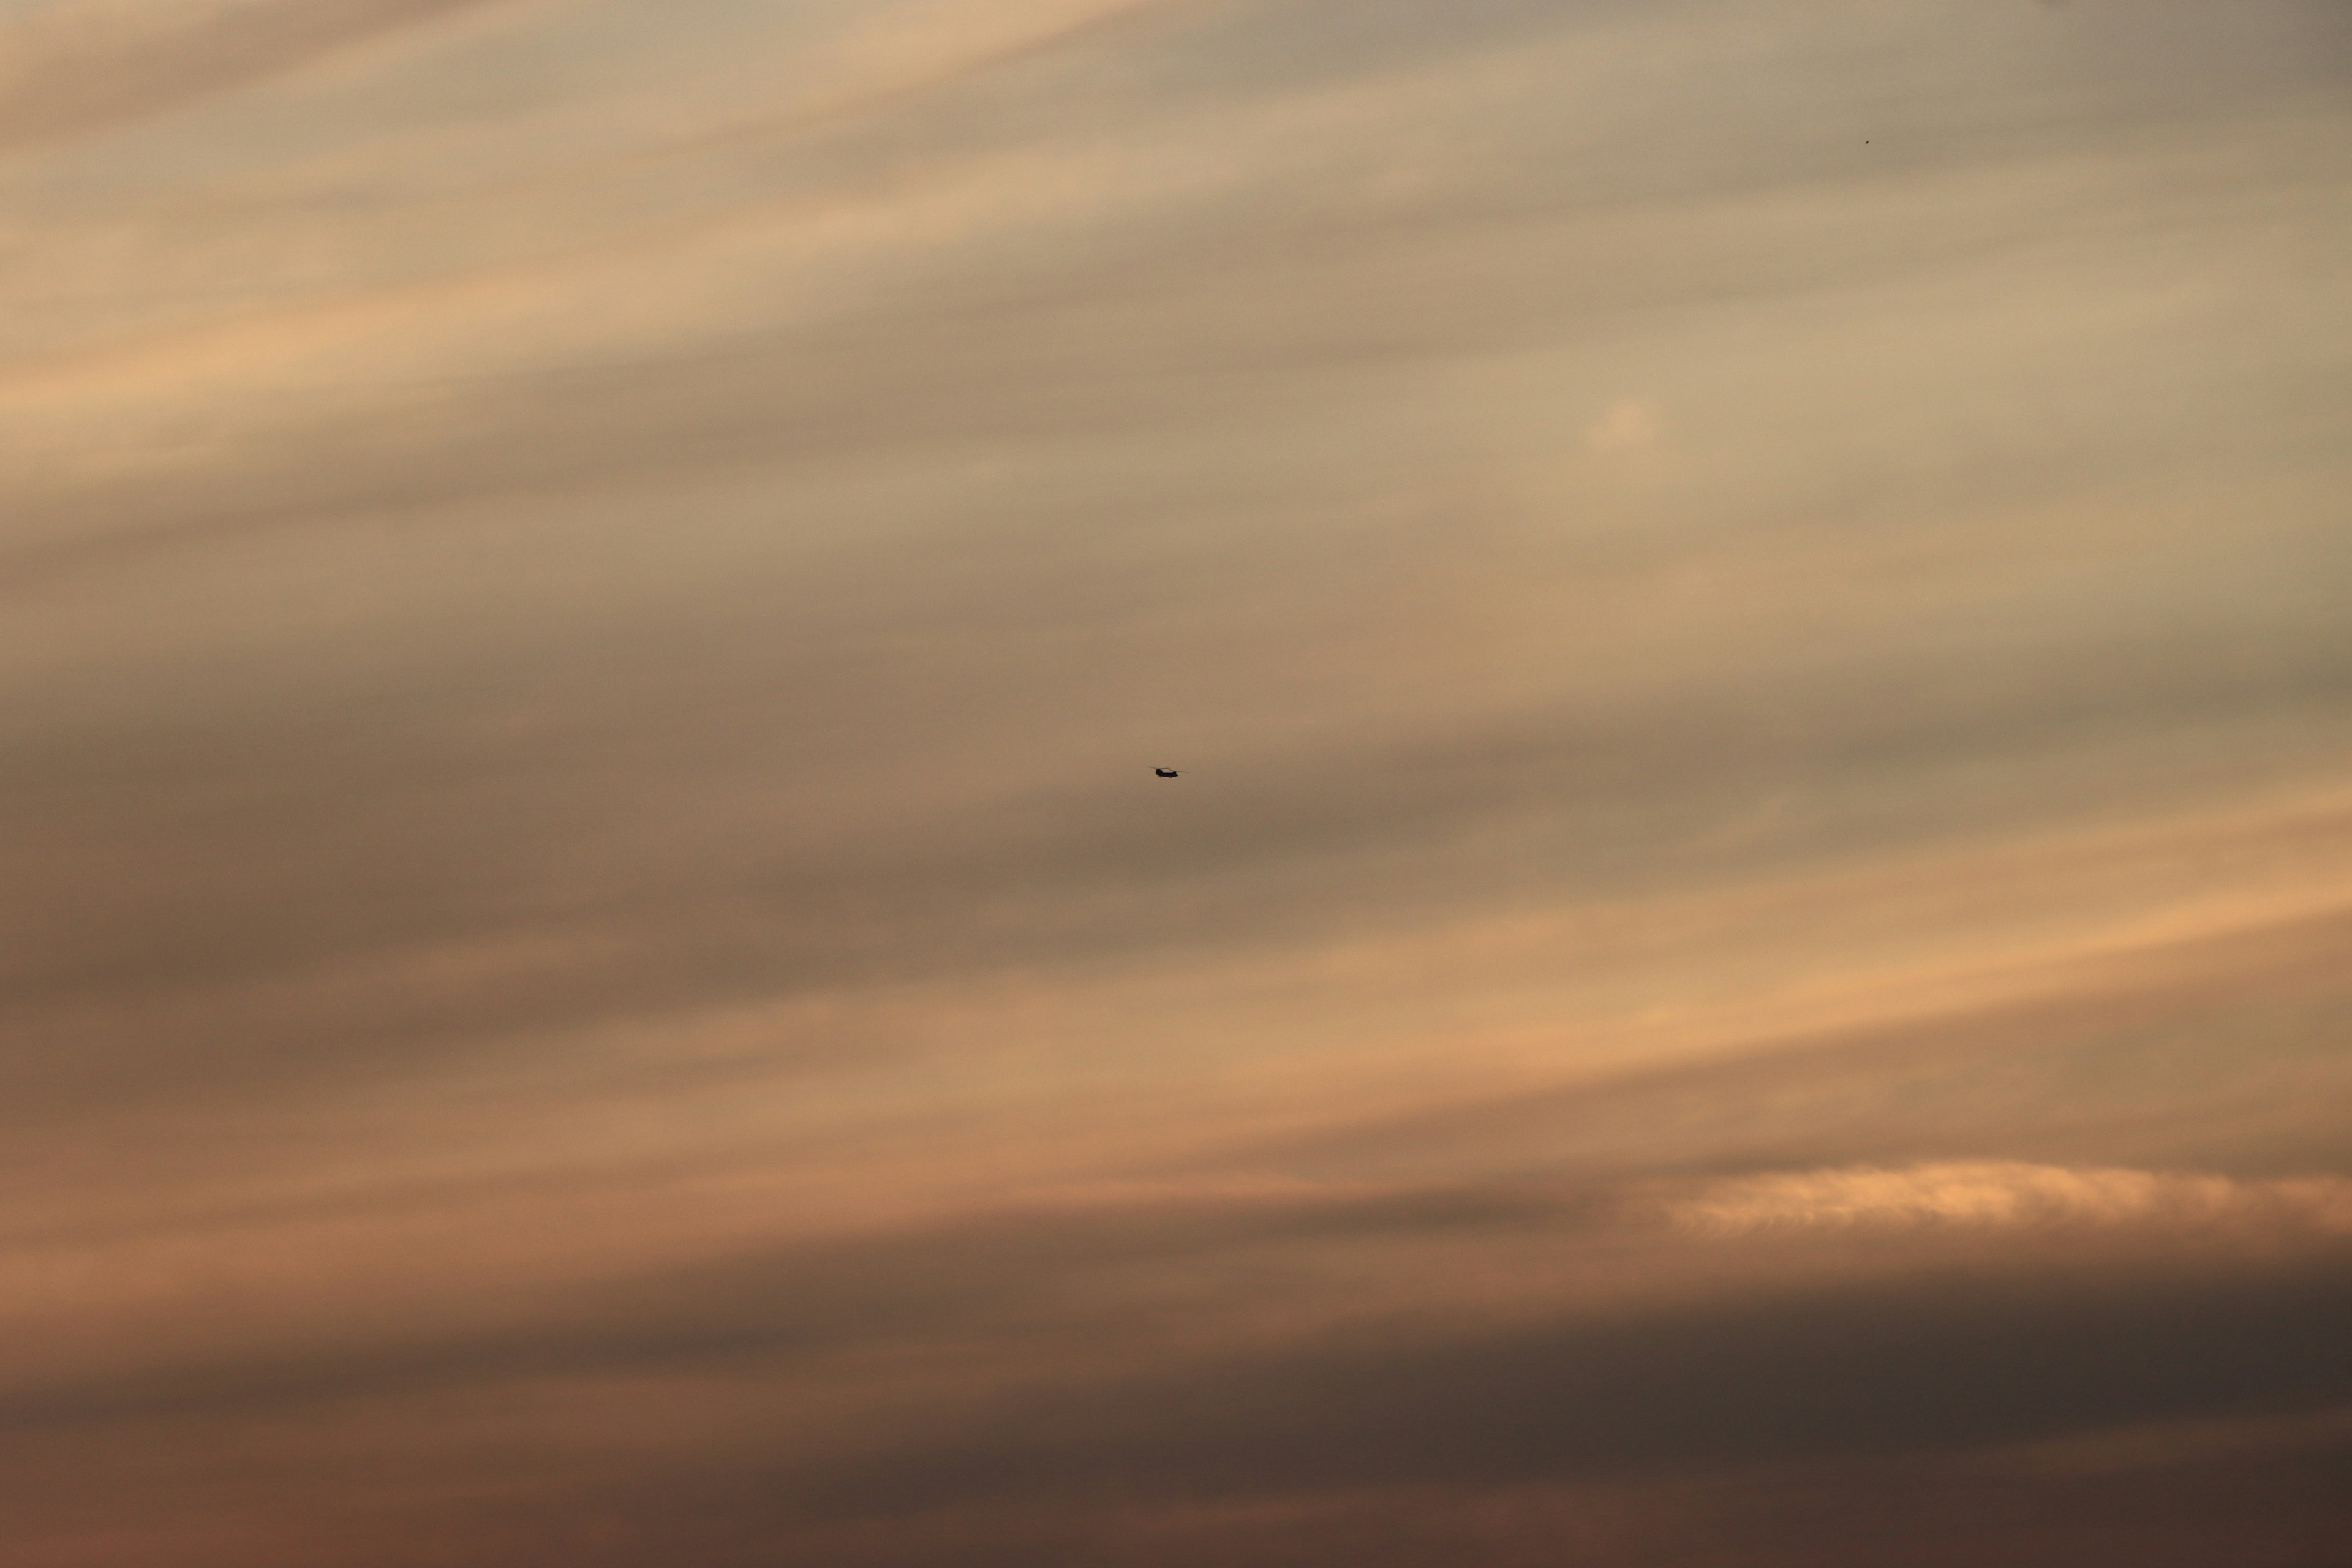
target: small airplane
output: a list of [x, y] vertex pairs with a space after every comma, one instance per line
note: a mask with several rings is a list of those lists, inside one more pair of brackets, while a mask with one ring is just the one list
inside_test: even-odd
[[1180, 776], [1180, 771], [1155, 767], [1154, 772], [1156, 776], [1162, 778], [1174, 778]]

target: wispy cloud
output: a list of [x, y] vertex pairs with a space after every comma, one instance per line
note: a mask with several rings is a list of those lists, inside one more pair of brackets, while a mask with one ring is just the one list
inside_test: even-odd
[[279, 74], [372, 37], [505, 0], [68, 0], [11, 25], [0, 25], [0, 151], [98, 132]]

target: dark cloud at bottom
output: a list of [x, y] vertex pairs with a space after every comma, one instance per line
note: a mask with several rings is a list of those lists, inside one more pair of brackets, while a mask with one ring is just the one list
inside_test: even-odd
[[543, 1527], [567, 1544], [537, 1556], [529, 1529], [512, 1535], [513, 1562], [532, 1568], [564, 1561], [616, 1568], [676, 1551], [717, 1568], [764, 1564], [980, 1568], [1182, 1568], [1209, 1560], [1250, 1568], [1342, 1562], [1375, 1568], [1438, 1568], [1464, 1562], [1501, 1568], [1671, 1562], [1697, 1568], [1811, 1568], [1825, 1563], [1966, 1568], [1990, 1562], [2049, 1568], [2117, 1559], [2151, 1568], [2203, 1568], [2221, 1562], [2257, 1568], [2336, 1568], [2352, 1515], [2338, 1495], [2352, 1441], [2338, 1437], [2089, 1472], [1905, 1458], [1833, 1467], [1762, 1463], [1660, 1480], [1517, 1487], [1394, 1487], [1285, 1498], [1254, 1505], [1040, 1507], [902, 1520], [812, 1532], [761, 1508], [755, 1498], [691, 1489], [578, 1531], [558, 1522]]
[[2102, 1279], [2069, 1289], [2049, 1279], [1944, 1278], [1856, 1296], [1796, 1299], [1433, 1345], [1382, 1344], [1215, 1370], [994, 1416], [950, 1453], [882, 1462], [839, 1494], [885, 1513], [913, 1504], [981, 1497], [1088, 1490], [1223, 1497], [1384, 1486], [1522, 1480], [1717, 1463], [1915, 1451], [2023, 1439], [2179, 1416], [2297, 1415], [2352, 1403], [2352, 1352], [2339, 1329], [2352, 1312], [2352, 1259], [2264, 1278]]
[[[1241, 1207], [1190, 1205], [996, 1222], [786, 1252], [606, 1288], [576, 1305], [525, 1304], [526, 1326], [487, 1339], [296, 1359], [75, 1391], [0, 1410], [5, 1448], [34, 1477], [95, 1448], [69, 1491], [145, 1473], [152, 1505], [189, 1486], [250, 1531], [240, 1562], [303, 1561], [304, 1520], [340, 1532], [331, 1560], [356, 1563], [1177, 1563], [1200, 1552], [1234, 1563], [1520, 1562], [1905, 1563], [2063, 1563], [2087, 1540], [2163, 1565], [2242, 1540], [2235, 1562], [2318, 1568], [2352, 1510], [2323, 1481], [2352, 1447], [2352, 1250], [2310, 1235], [2055, 1232], [1847, 1238], [1837, 1254], [1873, 1260], [1864, 1277], [1543, 1315], [1499, 1302], [1479, 1316], [1418, 1309], [1340, 1321], [1237, 1352], [1184, 1351], [1181, 1323], [1199, 1283], [1258, 1277], [1262, 1310], [1317, 1248], [1374, 1247], [1393, 1259], [1433, 1241], [1586, 1258], [1593, 1268], [1690, 1244], [1596, 1198], [1496, 1190]], [[207, 1475], [266, 1459], [270, 1474], [317, 1479], [302, 1506], [236, 1506]], [[513, 1451], [491, 1436], [545, 1399], [584, 1412]], [[1801, 1239], [1717, 1244], [1813, 1269]], [[825, 1391], [840, 1375], [874, 1384], [845, 1411]], [[398, 1552], [347, 1537], [373, 1517]], [[405, 1478], [387, 1494], [371, 1471], [382, 1464]], [[356, 1440], [368, 1466], [338, 1466]], [[890, 1395], [893, 1364], [917, 1376]]]

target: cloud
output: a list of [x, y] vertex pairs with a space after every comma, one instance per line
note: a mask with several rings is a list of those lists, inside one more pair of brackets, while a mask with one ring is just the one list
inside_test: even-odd
[[[37, 1512], [0, 1526], [8, 1562], [315, 1565], [1214, 1562], [1822, 1563], [1847, 1520], [1878, 1519], [1853, 1561], [1906, 1561], [1890, 1477], [1970, 1524], [1950, 1562], [2033, 1561], [1982, 1535], [2037, 1507], [2043, 1561], [2153, 1562], [2123, 1489], [2095, 1508], [1986, 1476], [2019, 1443], [2107, 1441], [2135, 1476], [2194, 1427], [2277, 1431], [2352, 1397], [2344, 1360], [2351, 719], [2340, 376], [2342, 116], [2295, 85], [2334, 72], [2288, 3], [2076, 6], [1517, 0], [873, 0], [518, 5], [475, 28], [443, 3], [58, 5], [7, 32], [0, 510], [0, 1464]], [[2201, 1544], [2268, 1497], [2307, 1527], [2324, 1493], [2208, 1468]], [[73, 139], [268, 82], [272, 89], [89, 145]], [[429, 49], [356, 45], [436, 19]]]
[[1675, 1223], [1707, 1234], [1732, 1235], [1777, 1230], [1941, 1226], [1997, 1228], [2153, 1224], [2188, 1226], [2266, 1222], [2308, 1226], [2327, 1233], [2352, 1233], [2352, 1181], [2331, 1177], [2246, 1182], [2214, 1175], [2116, 1169], [2076, 1169], [2008, 1162], [1946, 1162], [1890, 1170], [1865, 1166], [1740, 1178], [1675, 1205]]
[[[1453, 1496], [1955, 1452], [2170, 1423], [2294, 1417], [2352, 1401], [2352, 1371], [2336, 1332], [2352, 1282], [2332, 1242], [2267, 1258], [2146, 1260], [2122, 1268], [2091, 1252], [1960, 1270], [1907, 1268], [1844, 1279], [1768, 1274], [1656, 1292], [1640, 1284], [1685, 1244], [1604, 1193], [1507, 1187], [1353, 1191], [1218, 1184], [1109, 1188], [904, 1229], [742, 1251], [681, 1266], [489, 1290], [501, 1215], [460, 1249], [435, 1247], [438, 1292], [379, 1258], [389, 1291], [324, 1325], [299, 1297], [321, 1283], [355, 1289], [350, 1267], [276, 1237], [238, 1242], [274, 1289], [241, 1310], [227, 1293], [210, 1344], [184, 1331], [213, 1310], [187, 1293], [167, 1335], [90, 1332], [110, 1366], [26, 1368], [0, 1399], [0, 1447], [143, 1444], [188, 1428], [239, 1429], [247, 1456], [327, 1435], [364, 1453], [419, 1447], [417, 1506], [445, 1483], [451, 1435], [602, 1407], [636, 1413], [592, 1446], [542, 1433], [526, 1489], [565, 1489], [625, 1456], [625, 1486], [565, 1506], [613, 1510], [631, 1531], [664, 1531], [688, 1515], [793, 1542], [885, 1518], [994, 1536], [971, 1511], [1057, 1517], [1272, 1506], [1423, 1488]], [[1633, 1298], [1577, 1299], [1601, 1274], [1637, 1283]]]
[[103, 130], [279, 74], [372, 37], [506, 0], [71, 0], [0, 30], [0, 152]]
[[1656, 446], [1664, 436], [1664, 417], [1655, 404], [1644, 399], [1625, 399], [1613, 404], [1601, 417], [1585, 430], [1585, 442], [1594, 450], [1604, 453], [1624, 453], [1643, 450]]
[[1844, 1287], [1809, 1287], [1459, 1335], [1365, 1331], [1153, 1376], [1034, 1391], [989, 1405], [955, 1436], [852, 1462], [809, 1494], [817, 1506], [920, 1510], [982, 1496], [1110, 1494], [1242, 1498], [1402, 1486], [1521, 1482], [1842, 1455], [1914, 1453], [2016, 1442], [2163, 1419], [2322, 1411], [2352, 1401], [2352, 1362], [2336, 1328], [2352, 1296], [2341, 1249], [2253, 1268], [2000, 1270], [1964, 1276], [1933, 1272]]

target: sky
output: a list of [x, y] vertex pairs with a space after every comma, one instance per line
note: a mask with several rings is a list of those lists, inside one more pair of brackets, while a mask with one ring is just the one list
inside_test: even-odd
[[0, 0], [0, 1562], [25, 1568], [2338, 1568], [2352, 1511], [2352, 9], [2323, 0]]

